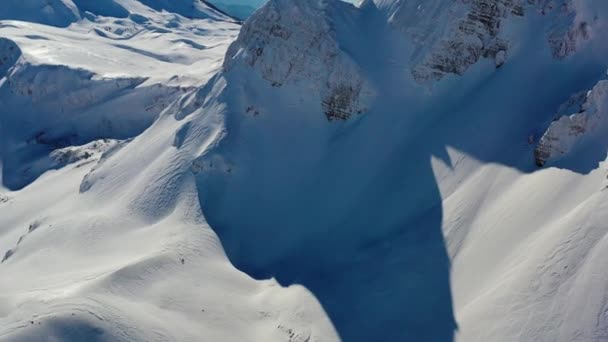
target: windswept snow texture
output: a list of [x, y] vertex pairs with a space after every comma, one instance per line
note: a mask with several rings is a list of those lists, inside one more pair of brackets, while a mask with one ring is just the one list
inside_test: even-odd
[[271, 0], [240, 27], [234, 20], [199, 1], [187, 0], [12, 0], [0, 2], [0, 341], [252, 341], [285, 342], [373, 341], [608, 341], [608, 199], [607, 126], [608, 8], [603, 0], [364, 0], [357, 6], [336, 0]]

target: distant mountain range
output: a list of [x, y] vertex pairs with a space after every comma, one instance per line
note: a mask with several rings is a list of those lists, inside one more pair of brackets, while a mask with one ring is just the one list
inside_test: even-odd
[[231, 16], [244, 21], [256, 11], [263, 3], [258, 1], [250, 1], [245, 4], [240, 1], [240, 2], [232, 0], [212, 0], [210, 1], [206, 1], [220, 10]]
[[252, 14], [256, 11], [256, 7], [245, 5], [228, 4], [222, 3], [218, 3], [214, 5], [224, 12], [238, 19], [245, 20]]

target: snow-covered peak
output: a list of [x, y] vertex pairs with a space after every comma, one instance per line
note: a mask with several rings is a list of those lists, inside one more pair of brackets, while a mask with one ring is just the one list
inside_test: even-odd
[[[235, 64], [242, 61], [251, 66], [257, 65], [262, 69], [263, 77], [277, 85], [281, 85], [290, 76], [303, 76], [293, 72], [294, 67], [302, 72], [306, 71], [315, 77], [320, 64], [302, 65], [306, 52], [316, 55], [320, 54], [329, 55], [336, 52], [337, 44], [332, 36], [325, 12], [326, 1], [275, 0], [271, 0], [245, 23], [237, 40], [229, 49], [226, 56], [225, 67], [229, 70]], [[279, 70], [273, 69], [273, 65], [264, 65], [264, 61], [274, 65]], [[303, 59], [294, 64], [291, 59]]]
[[[490, 59], [497, 68], [508, 62], [511, 56], [526, 39], [524, 27], [532, 25], [536, 17], [544, 16], [551, 17], [552, 25], [544, 28], [546, 37], [539, 49], [549, 49], [555, 59], [562, 59], [574, 53], [591, 34], [591, 22], [598, 19], [585, 18], [580, 4], [571, 0], [548, 1], [540, 0], [529, 1], [517, 0], [460, 0], [456, 1], [386, 0], [364, 1], [356, 8], [336, 0], [299, 1], [295, 0], [272, 0], [245, 24], [238, 40], [228, 52], [225, 65], [229, 70], [236, 60], [241, 60], [258, 70], [261, 75], [275, 85], [299, 79], [313, 79], [318, 83], [328, 83], [323, 77], [340, 65], [349, 70], [345, 74], [359, 74], [357, 62], [353, 62], [352, 42], [346, 41], [336, 33], [344, 22], [355, 22], [346, 25], [367, 27], [358, 44], [365, 44], [363, 40], [381, 42], [383, 53], [398, 50], [397, 46], [409, 46], [399, 57], [401, 66], [406, 69], [403, 78], [408, 74], [418, 83], [431, 84], [443, 79], [447, 75], [462, 75], [481, 60]], [[360, 18], [375, 11], [385, 16], [387, 25], [402, 37], [396, 39], [386, 37], [387, 31], [378, 30], [378, 22], [372, 24]], [[356, 89], [366, 81], [362, 80], [349, 85]], [[362, 86], [364, 92], [369, 93], [368, 87]]]
[[315, 93], [319, 95], [321, 104], [328, 120], [347, 119], [351, 116], [365, 112], [367, 102], [373, 92], [362, 76], [356, 63], [342, 50], [333, 30], [331, 19], [327, 13], [328, 4], [332, 1], [322, 0], [309, 1], [289, 0], [271, 0], [244, 24], [238, 38], [228, 50], [224, 64], [225, 69], [229, 72], [248, 72], [252, 70], [275, 87], [286, 85], [299, 85], [313, 88]]

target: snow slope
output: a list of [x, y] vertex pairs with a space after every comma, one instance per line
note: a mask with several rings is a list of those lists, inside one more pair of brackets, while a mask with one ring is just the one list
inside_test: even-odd
[[[607, 9], [602, 1], [432, 0], [364, 0], [358, 7], [339, 1], [271, 0], [240, 28], [217, 13], [182, 16], [189, 2], [107, 1], [98, 10], [65, 0], [48, 4], [55, 9], [29, 11], [36, 1], [26, 1], [10, 19], [36, 21], [56, 27], [21, 21], [0, 21], [0, 58], [7, 57], [0, 69], [0, 252], [0, 339], [12, 341], [44, 340], [155, 341], [603, 341], [608, 339], [608, 275], [605, 271], [608, 226], [605, 109]], [[550, 151], [556, 150], [537, 168], [539, 150]], [[580, 132], [580, 118], [592, 128]]]
[[[304, 287], [280, 289], [274, 281], [257, 282], [234, 268], [227, 259], [220, 244], [200, 212], [194, 181], [185, 171], [192, 152], [175, 149], [180, 122], [161, 113], [177, 99], [194, 91], [220, 69], [225, 50], [240, 28], [229, 19], [190, 19], [172, 12], [157, 12], [149, 1], [115, 1], [130, 11], [128, 18], [113, 17], [110, 6], [71, 23], [67, 29], [14, 20], [0, 21], [2, 56], [6, 55], [0, 86], [0, 167], [1, 171], [0, 202], [0, 341], [240, 341], [252, 336], [264, 340], [281, 340], [297, 327], [307, 328], [307, 319], [328, 336], [336, 336], [328, 320], [321, 315], [309, 318], [308, 312], [322, 311]], [[32, 15], [36, 21], [48, 22], [36, 16], [48, 14], [44, 11], [29, 11], [32, 3], [11, 1], [6, 19], [23, 19], [22, 15]], [[112, 168], [111, 174], [120, 180], [107, 187], [94, 186], [95, 169]], [[158, 127], [156, 132], [143, 133], [151, 126]]]

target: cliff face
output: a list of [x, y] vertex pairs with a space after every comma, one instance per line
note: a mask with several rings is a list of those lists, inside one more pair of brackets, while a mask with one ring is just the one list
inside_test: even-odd
[[[538, 166], [543, 166], [548, 162], [556, 160], [570, 152], [586, 138], [594, 134], [601, 128], [606, 126], [608, 116], [606, 112], [608, 109], [608, 81], [600, 81], [596, 86], [583, 97], [584, 101], [580, 106], [578, 111], [561, 116], [556, 119], [551, 124], [540, 140], [534, 152], [535, 162]], [[576, 94], [566, 103], [566, 107], [571, 108], [576, 108], [576, 104], [580, 101], [580, 94]]]
[[[413, 76], [419, 82], [442, 79], [446, 74], [461, 75], [471, 66], [482, 58], [494, 58], [498, 67], [505, 63], [505, 55], [509, 48], [509, 42], [501, 29], [504, 21], [513, 17], [520, 17], [524, 15], [524, 7], [518, 0], [476, 0], [472, 1], [462, 0], [454, 3], [455, 7], [464, 7], [465, 9], [460, 16], [456, 16], [449, 25], [449, 29], [445, 37], [440, 39], [433, 47], [430, 52], [421, 62], [412, 69]], [[454, 13], [458, 13], [458, 9], [453, 9]]]
[[450, 2], [413, 0], [393, 3], [378, 1], [384, 6], [390, 8], [389, 20], [395, 28], [405, 33], [416, 46], [412, 59], [411, 73], [418, 83], [436, 82], [449, 74], [461, 75], [481, 59], [486, 58], [494, 59], [496, 67], [502, 66], [507, 60], [514, 41], [520, 40], [509, 28], [514, 23], [521, 22], [524, 17], [534, 15], [555, 15], [555, 23], [548, 35], [547, 41], [555, 58], [562, 59], [575, 52], [580, 41], [588, 39], [589, 23], [575, 20], [576, 12], [571, 0], [461, 0]]

